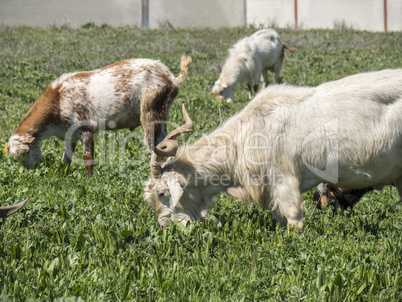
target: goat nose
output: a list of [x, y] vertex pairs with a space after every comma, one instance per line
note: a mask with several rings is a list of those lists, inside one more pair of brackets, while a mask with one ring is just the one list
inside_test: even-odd
[[168, 224], [168, 219], [162, 218], [164, 219], [159, 219], [159, 221], [160, 227], [165, 228], [167, 228], [169, 223]]

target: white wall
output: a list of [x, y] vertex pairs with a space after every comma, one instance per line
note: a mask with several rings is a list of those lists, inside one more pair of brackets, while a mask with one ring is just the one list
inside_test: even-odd
[[153, 28], [157, 28], [165, 25], [167, 20], [174, 27], [194, 27], [192, 28], [209, 27], [216, 28], [225, 26], [230, 27], [241, 26], [245, 26], [244, 4], [245, 0], [201, 0], [197, 1], [193, 0], [149, 0], [149, 27]]
[[294, 10], [294, 0], [247, 0], [247, 20], [248, 24], [252, 24], [257, 26], [261, 25], [266, 26], [270, 26], [275, 25], [281, 27], [289, 27], [294, 28], [295, 23]]
[[401, 31], [402, 29], [402, 0], [388, 0], [388, 5], [387, 3], [388, 9], [387, 8], [388, 15], [388, 30], [395, 31]]
[[[244, 26], [247, 19], [247, 24], [295, 28], [295, 0], [149, 0], [149, 14], [148, 23], [150, 28], [158, 28], [168, 25], [167, 21], [174, 27], [190, 27], [194, 28], [209, 27], [216, 28], [224, 26]], [[141, 26], [142, 22], [141, 0], [0, 0], [0, 24], [7, 24], [11, 25], [24, 24], [35, 26], [64, 25], [79, 26], [91, 21], [97, 24], [107, 23], [113, 26], [126, 25], [136, 25]], [[297, 10], [298, 28], [334, 28], [334, 23], [343, 24], [358, 30], [384, 31], [384, 0], [297, 0]], [[402, 31], [402, 0], [387, 0], [388, 30], [393, 31]]]
[[[342, 24], [355, 29], [373, 31], [384, 31], [384, 0], [297, 0], [297, 22], [298, 28], [308, 29], [311, 28], [333, 28]], [[295, 28], [295, 0], [248, 0], [247, 5], [247, 16], [249, 24], [270, 26], [272, 24], [282, 27]], [[387, 0], [388, 26], [388, 30], [397, 31], [402, 29], [402, 0]]]
[[63, 25], [79, 26], [92, 21], [99, 25], [105, 23], [115, 26], [128, 24], [141, 26], [141, 0], [70, 0], [66, 1], [60, 0], [0, 0], [0, 23], [3, 24], [13, 25], [24, 24], [32, 26], [40, 26]]
[[346, 26], [350, 26], [356, 29], [374, 31], [380, 31], [384, 30], [384, 19], [383, 0], [338, 0], [334, 1], [324, 0], [298, 0], [298, 19], [299, 27], [304, 28], [333, 28], [335, 22], [345, 22]]

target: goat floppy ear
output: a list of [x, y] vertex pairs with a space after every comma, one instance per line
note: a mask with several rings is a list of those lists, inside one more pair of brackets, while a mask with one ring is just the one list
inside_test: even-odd
[[167, 182], [171, 197], [172, 197], [172, 207], [174, 208], [176, 206], [180, 199], [183, 193], [184, 192], [177, 179], [171, 179]]
[[27, 143], [32, 143], [35, 139], [35, 137], [29, 136], [31, 137], [27, 137], [26, 140]]

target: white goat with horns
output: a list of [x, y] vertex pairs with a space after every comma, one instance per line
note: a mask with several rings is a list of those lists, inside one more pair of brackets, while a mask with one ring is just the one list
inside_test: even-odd
[[[343, 188], [360, 188], [394, 183], [401, 198], [402, 194], [402, 69], [358, 74], [314, 87], [294, 87], [283, 85], [276, 85], [264, 90], [240, 112], [212, 133], [204, 136], [192, 145], [179, 148], [173, 139], [178, 133], [192, 131], [192, 122], [183, 108], [187, 123], [170, 135], [156, 147], [150, 163], [150, 178], [145, 186], [144, 199], [158, 213], [160, 226], [166, 226], [170, 218], [184, 223], [204, 217], [215, 196], [223, 193], [273, 211], [273, 219], [283, 226], [287, 224], [300, 228], [304, 226], [304, 209], [301, 193], [324, 181]], [[162, 158], [172, 156], [164, 165]]]

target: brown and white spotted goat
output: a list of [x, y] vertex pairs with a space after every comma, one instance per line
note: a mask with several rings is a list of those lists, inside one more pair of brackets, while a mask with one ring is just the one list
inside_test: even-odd
[[84, 152], [84, 161], [89, 175], [93, 173], [94, 145], [93, 134], [99, 130], [106, 130], [128, 128], [132, 130], [141, 125], [145, 128], [145, 140], [149, 149], [163, 140], [166, 135], [166, 124], [171, 106], [187, 73], [192, 58], [183, 56], [181, 60], [180, 75], [176, 78], [163, 63], [157, 60], [145, 59], [132, 59], [121, 61], [97, 70], [64, 74], [50, 84], [21, 121], [4, 149], [28, 168], [32, 168], [35, 162], [42, 162], [40, 142], [51, 136], [55, 136], [65, 141], [65, 148], [63, 158], [63, 163], [70, 163], [78, 140], [82, 141]]

